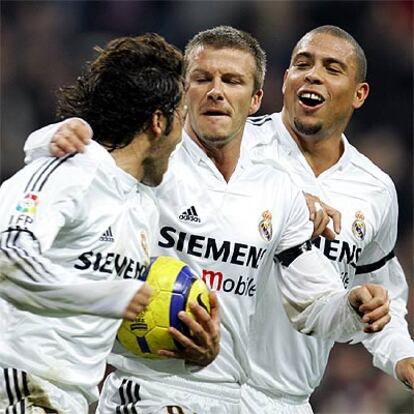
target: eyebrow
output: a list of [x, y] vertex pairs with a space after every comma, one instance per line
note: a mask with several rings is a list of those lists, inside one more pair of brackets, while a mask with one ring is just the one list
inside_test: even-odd
[[[245, 78], [246, 76], [245, 74], [238, 72], [230, 71], [223, 72], [223, 73], [220, 75], [224, 77], [229, 76], [234, 77]], [[191, 71], [190, 72], [191, 75], [211, 75], [211, 72], [207, 70], [200, 68], [196, 68]]]

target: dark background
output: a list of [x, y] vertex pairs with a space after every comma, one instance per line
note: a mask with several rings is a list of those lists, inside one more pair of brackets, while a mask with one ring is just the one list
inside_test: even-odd
[[[222, 24], [228, 24], [252, 33], [261, 43], [268, 55], [268, 69], [263, 106], [258, 115], [281, 110], [281, 82], [294, 44], [306, 31], [323, 24], [335, 24], [348, 31], [360, 42], [366, 53], [368, 61], [368, 80], [371, 86], [371, 93], [364, 107], [355, 113], [347, 134], [350, 141], [392, 177], [397, 187], [400, 205], [399, 239], [397, 252], [413, 290], [413, 42], [413, 1], [163, 1], [1, 1], [1, 156], [0, 181], [4, 180], [23, 165], [23, 145], [28, 133], [54, 120], [55, 97], [54, 92], [60, 85], [73, 83], [85, 60], [93, 58], [92, 48], [96, 45], [104, 46], [111, 38], [124, 35], [134, 35], [149, 31], [160, 33], [169, 41], [182, 48], [196, 32]], [[369, 354], [360, 346], [337, 345], [333, 352], [323, 382], [315, 394], [312, 401], [316, 413], [414, 413], [412, 396], [397, 381], [373, 368]], [[409, 303], [409, 318], [412, 326], [414, 308], [412, 294]]]

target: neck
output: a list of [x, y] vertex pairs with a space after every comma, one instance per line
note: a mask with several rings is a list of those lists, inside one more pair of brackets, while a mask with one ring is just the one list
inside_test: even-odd
[[130, 144], [125, 147], [121, 148], [115, 150], [110, 153], [114, 159], [118, 167], [135, 178], [139, 181], [141, 181], [143, 174], [143, 168], [142, 164], [144, 157], [146, 149], [144, 148], [146, 144], [145, 140], [134, 139]]
[[291, 126], [287, 117], [282, 114], [282, 121], [293, 139], [297, 144], [315, 175], [317, 177], [322, 173], [330, 168], [338, 162], [344, 151], [344, 147], [341, 134], [327, 135], [323, 136], [313, 135], [309, 136], [298, 132]]
[[187, 132], [192, 140], [201, 148], [212, 161], [220, 172], [225, 180], [228, 182], [235, 170], [240, 156], [241, 142], [242, 137], [237, 137], [226, 143], [212, 145], [211, 143], [202, 140], [194, 134]]

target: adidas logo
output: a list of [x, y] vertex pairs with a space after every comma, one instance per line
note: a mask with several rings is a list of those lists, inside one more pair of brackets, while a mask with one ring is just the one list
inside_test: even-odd
[[102, 235], [99, 239], [101, 241], [110, 242], [114, 242], [114, 238], [112, 232], [111, 227], [108, 227], [108, 228]]
[[194, 206], [191, 206], [191, 207], [184, 211], [179, 215], [179, 219], [183, 221], [189, 221], [193, 222], [200, 223], [201, 221]]

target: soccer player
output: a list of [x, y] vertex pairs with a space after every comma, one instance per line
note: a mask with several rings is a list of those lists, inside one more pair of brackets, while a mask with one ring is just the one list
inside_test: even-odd
[[[254, 164], [241, 145], [246, 118], [260, 107], [265, 69], [265, 55], [255, 39], [246, 33], [229, 27], [218, 27], [198, 34], [187, 45], [185, 54], [186, 76], [186, 102], [188, 109], [182, 145], [175, 151], [170, 161], [170, 168], [161, 185], [155, 189], [160, 205], [161, 216], [157, 252], [177, 255], [199, 273], [210, 287], [218, 292], [221, 311], [221, 348], [217, 359], [207, 367], [198, 369], [180, 360], [181, 353], [164, 350], [163, 355], [178, 358], [169, 360], [149, 361], [135, 357], [117, 344], [108, 361], [118, 369], [105, 382], [98, 409], [99, 414], [144, 409], [149, 413], [240, 413], [240, 384], [246, 381], [249, 369], [247, 337], [255, 307], [257, 283], [271, 273], [274, 253], [282, 264], [283, 276], [278, 279], [290, 318], [299, 331], [348, 341], [358, 329], [351, 304], [367, 303], [358, 309], [372, 322], [365, 328], [369, 331], [380, 330], [388, 320], [385, 292], [381, 287], [369, 284], [355, 289], [348, 296], [327, 260], [308, 242], [313, 230], [302, 192], [293, 185], [287, 174], [273, 166]], [[52, 149], [68, 150], [67, 141], [77, 121], [56, 125], [46, 134], [41, 133], [31, 137], [31, 148], [44, 145], [54, 135]]]
[[103, 49], [73, 86], [61, 90], [58, 111], [64, 116], [81, 115], [94, 128], [94, 140], [85, 153], [56, 158], [41, 158], [22, 169], [0, 187], [0, 320], [0, 413], [56, 413], [79, 414], [88, 412], [88, 403], [97, 399], [97, 384], [103, 377], [106, 357], [111, 349], [121, 318], [132, 320], [149, 303], [151, 291], [147, 285], [136, 279], [149, 263], [150, 247], [154, 241], [154, 229], [158, 224], [158, 210], [151, 194], [141, 182], [151, 186], [159, 185], [167, 167], [170, 154], [180, 139], [182, 127], [183, 61], [181, 52], [156, 34], [115, 39]]
[[[246, 128], [250, 143], [245, 139], [246, 149], [260, 162], [279, 162], [292, 176], [294, 181], [305, 191], [316, 195], [342, 212], [342, 231], [334, 241], [320, 238], [313, 241], [330, 260], [342, 277], [343, 284], [348, 289], [366, 282], [380, 283], [388, 288], [391, 296], [391, 322], [383, 331], [364, 339], [363, 344], [373, 356], [374, 365], [414, 388], [414, 343], [410, 337], [404, 317], [406, 313], [407, 287], [405, 276], [393, 251], [396, 242], [398, 209], [396, 192], [391, 179], [347, 141], [343, 134], [354, 110], [361, 107], [368, 96], [369, 88], [366, 82], [366, 59], [363, 50], [353, 37], [338, 27], [322, 26], [309, 32], [299, 40], [293, 51], [289, 67], [285, 74], [283, 87], [284, 103], [282, 112], [251, 120]], [[273, 279], [269, 278], [263, 288], [253, 319], [249, 345], [249, 354], [252, 360], [252, 370], [248, 382], [242, 389], [243, 413], [249, 414], [258, 410], [262, 413], [313, 413], [309, 401], [310, 395], [321, 380], [334, 341], [300, 335], [293, 329], [283, 312], [279, 290]], [[279, 315], [264, 323], [270, 313]]]

